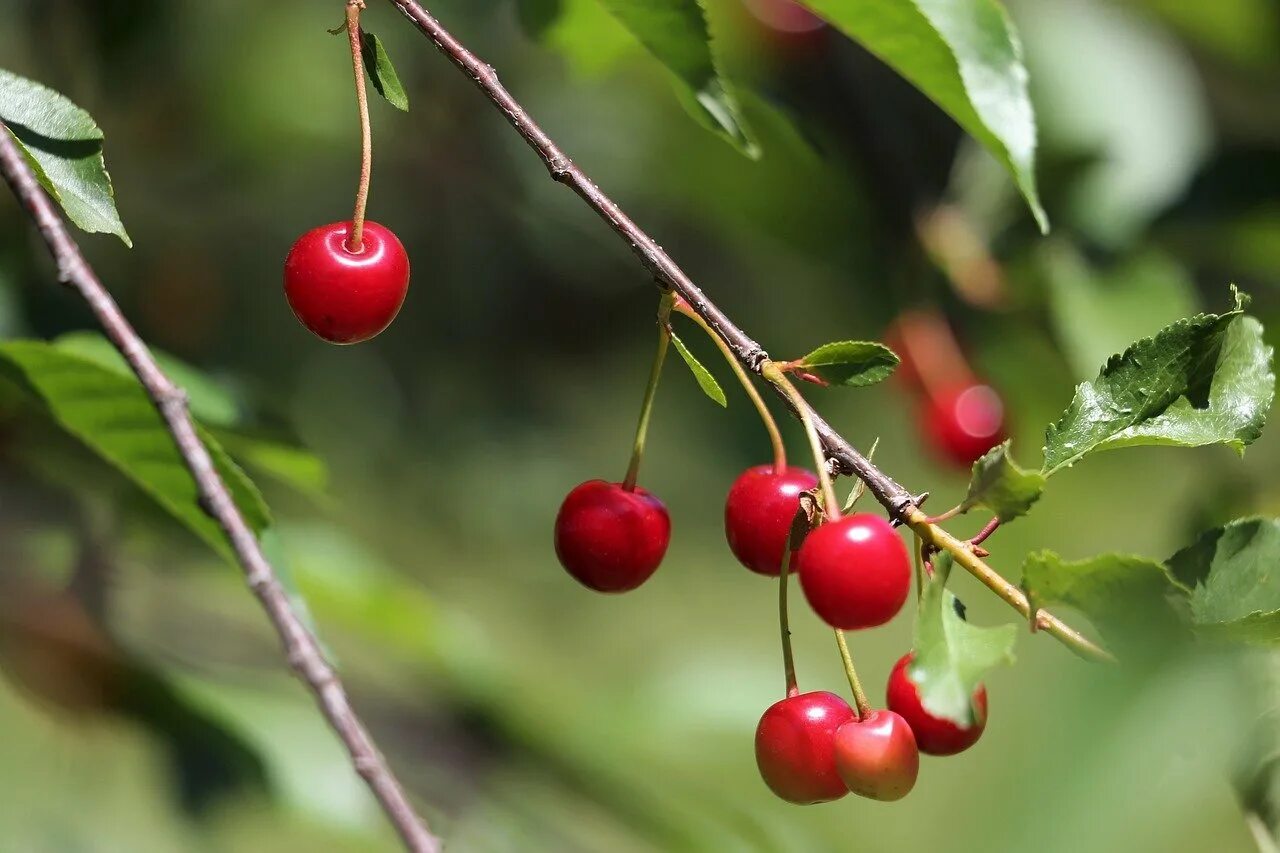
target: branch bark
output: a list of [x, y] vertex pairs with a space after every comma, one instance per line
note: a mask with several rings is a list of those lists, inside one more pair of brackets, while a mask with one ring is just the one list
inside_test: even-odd
[[165, 422], [177, 448], [198, 487], [202, 507], [221, 526], [243, 570], [247, 582], [279, 635], [289, 666], [310, 689], [325, 718], [346, 747], [355, 771], [364, 779], [408, 849], [417, 853], [437, 853], [441, 846], [410, 803], [405, 792], [350, 703], [344, 687], [313, 636], [292, 609], [287, 594], [217, 472], [191, 418], [186, 393], [167, 377], [83, 256], [50, 200], [38, 183], [7, 127], [0, 121], [0, 172], [35, 224], [56, 265], [59, 281], [71, 287], [86, 301], [105, 333], [125, 358]]
[[[761, 376], [771, 361], [765, 349], [729, 319], [657, 244], [557, 146], [502, 84], [494, 68], [474, 55], [416, 0], [388, 0], [456, 66], [469, 77], [543, 161], [553, 179], [568, 186], [626, 242], [661, 285], [677, 292], [723, 342], [746, 369]], [[997, 573], [962, 542], [931, 522], [918, 507], [924, 496], [917, 497], [875, 466], [828, 424], [807, 402], [800, 401], [818, 433], [826, 454], [843, 473], [857, 476], [896, 521], [907, 525], [928, 543], [951, 553], [960, 564], [1028, 619], [1032, 610], [1022, 590]], [[1036, 628], [1057, 638], [1077, 654], [1088, 659], [1111, 660], [1110, 654], [1050, 613], [1039, 611], [1036, 615]], [[769, 383], [798, 418], [801, 414], [785, 388], [774, 381]]]

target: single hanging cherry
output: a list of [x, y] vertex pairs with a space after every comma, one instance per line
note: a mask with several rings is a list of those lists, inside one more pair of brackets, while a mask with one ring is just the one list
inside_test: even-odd
[[824, 523], [807, 536], [796, 557], [796, 568], [804, 594], [816, 614], [832, 627], [848, 630], [875, 627], [889, 621], [898, 613], [909, 595], [911, 579], [910, 559], [906, 546], [888, 521], [878, 515], [858, 513]]
[[748, 469], [734, 481], [727, 496], [724, 518], [726, 536], [731, 550], [737, 559], [748, 569], [763, 575], [776, 576], [780, 575], [782, 558], [793, 521], [799, 506], [799, 494], [818, 485], [817, 476], [804, 468], [787, 466], [780, 470], [774, 465], [763, 465]]
[[575, 487], [564, 500], [555, 523], [555, 549], [562, 566], [583, 585], [596, 591], [613, 593], [634, 590], [652, 575], [663, 559], [670, 540], [671, 524], [668, 512], [660, 500], [642, 488], [627, 489], [623, 484], [592, 480]]

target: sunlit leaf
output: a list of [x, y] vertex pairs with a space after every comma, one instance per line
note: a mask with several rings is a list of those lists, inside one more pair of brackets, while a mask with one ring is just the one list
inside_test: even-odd
[[1011, 442], [1007, 440], [988, 452], [974, 463], [967, 495], [963, 503], [965, 511], [981, 505], [993, 511], [1002, 523], [1026, 514], [1042, 494], [1047, 479], [1041, 472], [1024, 470], [1012, 460], [1010, 453]]
[[692, 373], [699, 386], [707, 396], [722, 407], [727, 407], [727, 398], [722, 388], [714, 377], [688, 349], [684, 343], [673, 331], [670, 335], [671, 340], [681, 357]]
[[887, 379], [899, 363], [899, 358], [892, 350], [880, 343], [860, 341], [842, 341], [823, 344], [799, 360], [798, 365], [830, 384], [852, 387], [871, 385]]

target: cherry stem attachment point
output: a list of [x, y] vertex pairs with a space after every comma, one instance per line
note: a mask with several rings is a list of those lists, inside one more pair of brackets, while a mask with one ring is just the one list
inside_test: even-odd
[[[994, 533], [1001, 526], [1001, 520], [998, 516], [992, 518], [976, 535], [969, 540], [969, 544], [976, 549], [980, 545]], [[986, 549], [977, 549], [981, 551]]]
[[787, 466], [786, 449], [778, 425], [759, 392], [733, 352], [721, 337], [715, 333], [708, 323], [681, 298], [677, 297], [674, 307], [675, 311], [695, 322], [716, 345], [735, 374], [744, 390], [754, 405], [769, 436], [773, 453], [774, 472], [783, 473]]
[[847, 644], [844, 633], [841, 629], [835, 629], [834, 632], [837, 644], [854, 699], [857, 713], [860, 720], [864, 720], [873, 712], [856, 672]]
[[348, 0], [346, 8], [346, 27], [352, 58], [356, 95], [361, 131], [361, 165], [359, 182], [355, 202], [351, 230], [346, 245], [349, 251], [356, 253], [363, 251], [363, 232], [371, 177], [372, 159], [372, 137], [368, 106], [365, 70], [361, 45], [360, 15], [365, 6], [364, 0]]
[[643, 456], [653, 404], [670, 341], [669, 318], [675, 298], [673, 292], [667, 291], [661, 296], [657, 313], [658, 343], [643, 400], [630, 461], [622, 486], [626, 491], [633, 491], [636, 485], [639, 469]]
[[789, 380], [777, 363], [767, 360], [760, 368], [761, 376], [784, 393], [802, 422], [812, 450], [816, 470], [821, 486], [825, 515], [828, 522], [841, 518], [841, 507], [835, 493], [824, 449], [805, 400], [793, 383]]

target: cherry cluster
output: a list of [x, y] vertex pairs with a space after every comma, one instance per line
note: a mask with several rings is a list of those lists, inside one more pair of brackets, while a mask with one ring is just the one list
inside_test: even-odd
[[[981, 688], [973, 699], [979, 718], [967, 728], [928, 713], [909, 674], [914, 653], [907, 653], [894, 667], [887, 689], [887, 710], [856, 709], [837, 695], [824, 691], [801, 693], [791, 682], [787, 696], [764, 711], [756, 733], [755, 748], [759, 770], [768, 787], [781, 799], [802, 804], [834, 800], [851, 791], [873, 799], [897, 800], [912, 790], [918, 772], [919, 752], [950, 756], [975, 744], [985, 726], [986, 694]], [[828, 510], [827, 520], [806, 535], [792, 561], [802, 589], [815, 614], [838, 630], [860, 630], [882, 625], [897, 615], [910, 595], [912, 573], [909, 551], [890, 523], [878, 515], [863, 512], [844, 516]], [[660, 499], [638, 486], [593, 480], [575, 487], [564, 500], [555, 523], [555, 550], [563, 566], [575, 579], [592, 590], [615, 593], [636, 589], [655, 572], [667, 550], [671, 529], [669, 514]], [[790, 466], [763, 465], [747, 469], [731, 485], [725, 507], [725, 532], [731, 552], [747, 569], [762, 575], [780, 577], [789, 558], [789, 542], [803, 495], [816, 493], [820, 479], [808, 469]]]

